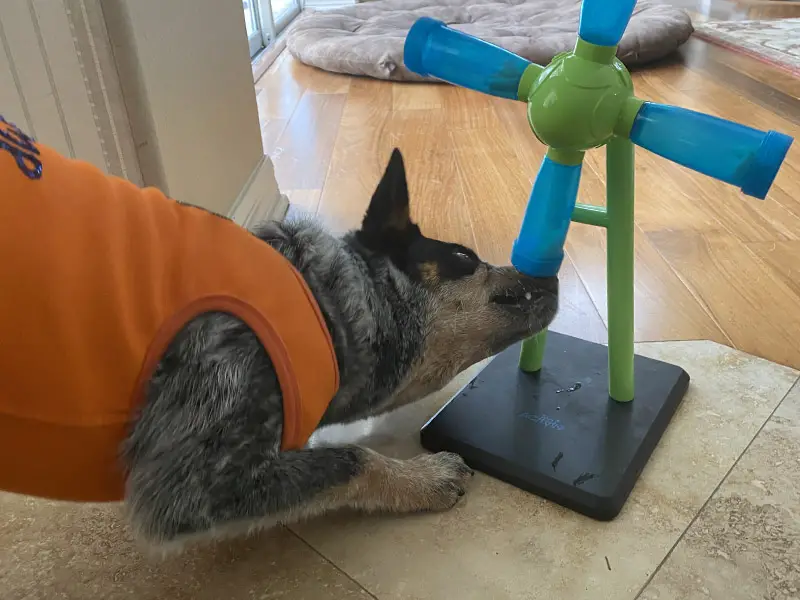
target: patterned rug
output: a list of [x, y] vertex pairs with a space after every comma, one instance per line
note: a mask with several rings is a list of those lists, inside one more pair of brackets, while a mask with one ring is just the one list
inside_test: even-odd
[[761, 61], [786, 70], [800, 78], [800, 18], [774, 20], [726, 21], [710, 21], [703, 23], [696, 23], [695, 35], [711, 42], [748, 55]]

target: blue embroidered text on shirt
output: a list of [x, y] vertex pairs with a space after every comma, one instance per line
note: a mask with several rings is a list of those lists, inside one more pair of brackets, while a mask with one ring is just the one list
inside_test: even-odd
[[[0, 116], [0, 149], [8, 151], [14, 158], [16, 163], [24, 175], [31, 179], [37, 180], [41, 178], [42, 174], [42, 162], [38, 157], [40, 153], [36, 147], [33, 139], [24, 133], [17, 127]], [[2, 127], [3, 123], [6, 127]]]

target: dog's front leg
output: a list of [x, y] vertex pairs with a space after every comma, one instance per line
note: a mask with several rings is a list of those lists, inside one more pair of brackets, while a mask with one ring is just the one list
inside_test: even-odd
[[227, 449], [225, 439], [220, 437], [206, 446], [195, 443], [173, 445], [165, 456], [139, 457], [131, 467], [128, 482], [128, 502], [135, 528], [142, 537], [155, 544], [179, 543], [187, 538], [230, 536], [282, 522], [289, 522], [345, 507], [371, 512], [392, 512], [399, 513], [446, 510], [452, 507], [464, 493], [473, 472], [459, 456], [450, 453], [426, 454], [407, 460], [392, 459], [360, 446], [324, 447], [282, 452], [260, 450], [256, 438]]
[[[368, 512], [382, 512], [405, 513], [446, 510], [453, 507], [465, 493], [467, 484], [474, 473], [458, 455], [450, 453], [424, 454], [408, 460], [394, 459], [365, 448], [352, 447], [359, 457], [359, 466], [356, 473], [346, 482], [321, 491], [306, 502], [290, 510], [286, 516], [291, 520], [307, 517], [344, 507], [348, 507]], [[335, 448], [319, 448], [321, 452], [337, 451]]]

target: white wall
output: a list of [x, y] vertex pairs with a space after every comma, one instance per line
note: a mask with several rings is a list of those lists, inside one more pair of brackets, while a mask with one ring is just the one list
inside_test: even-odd
[[0, 0], [0, 113], [36, 138], [68, 155], [90, 161], [106, 171], [141, 184], [157, 186], [173, 197], [224, 214], [235, 214], [240, 223], [255, 214], [279, 218], [286, 199], [280, 196], [270, 160], [263, 153], [253, 81], [241, 3], [234, 0]]
[[[118, 67], [138, 153], [139, 162], [145, 181], [159, 187], [173, 197], [226, 214], [245, 186], [265, 167], [271, 172], [271, 162], [264, 158], [242, 4], [233, 0], [104, 0], [102, 4]], [[271, 189], [260, 192], [272, 202], [277, 202], [278, 194], [273, 174]]]
[[106, 172], [127, 178], [141, 185], [142, 180], [107, 34], [101, 13], [95, 0], [0, 0], [0, 113], [38, 139], [68, 155], [92, 162]]

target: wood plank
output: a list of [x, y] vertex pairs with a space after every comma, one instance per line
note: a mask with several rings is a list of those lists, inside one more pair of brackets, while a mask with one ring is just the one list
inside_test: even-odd
[[401, 149], [404, 155], [411, 201], [411, 215], [426, 235], [476, 248], [476, 241], [469, 203], [465, 201], [464, 186], [458, 167], [452, 142], [448, 137], [448, 127], [440, 111], [396, 111], [391, 115], [381, 136], [382, 150], [386, 155], [395, 146]]
[[516, 153], [524, 166], [527, 177], [532, 185], [547, 148], [538, 140], [530, 127], [527, 117], [527, 107], [525, 103], [505, 99], [491, 98], [491, 102], [498, 119], [500, 129], [506, 137], [506, 145]]
[[288, 55], [286, 67], [289, 71], [294, 81], [304, 88], [306, 93], [317, 94], [346, 94], [348, 91], [353, 78], [346, 75], [329, 72], [306, 65], [298, 61], [286, 53]]
[[265, 154], [272, 156], [277, 148], [278, 141], [285, 130], [288, 123], [288, 119], [281, 119], [261, 118], [260, 123], [262, 142]]
[[559, 273], [559, 312], [550, 327], [551, 330], [578, 338], [599, 343], [607, 343], [608, 337], [606, 325], [587, 291], [585, 286], [576, 268], [569, 256], [566, 256]]
[[444, 104], [445, 84], [402, 83], [399, 82], [392, 85], [392, 110], [421, 110], [440, 109], [444, 108]]
[[494, 99], [486, 95], [452, 85], [440, 84], [396, 83], [392, 85], [393, 105], [393, 110], [439, 110], [441, 116], [451, 129], [487, 128], [490, 124], [497, 126], [496, 116], [493, 106]]
[[[681, 196], [689, 200], [694, 209], [688, 206], [673, 215], [680, 219], [686, 214], [685, 225], [666, 221], [667, 215], [654, 215], [650, 223], [637, 212], [637, 217], [646, 229], [657, 229], [659, 224], [669, 228], [678, 227], [707, 231], [714, 228], [696, 226], [699, 210], [704, 211], [740, 240], [751, 241], [769, 241], [777, 239], [797, 239], [800, 234], [800, 208], [794, 210], [787, 206], [787, 198], [774, 202], [774, 196], [784, 192], [800, 195], [800, 182], [789, 175], [800, 155], [800, 151], [792, 148], [783, 169], [776, 180], [775, 188], [764, 203], [744, 196], [737, 188], [717, 181], [665, 160], [645, 153], [637, 153], [637, 178], [647, 177], [646, 164], [652, 160], [653, 168], [660, 171], [659, 179], [664, 182], [662, 186], [653, 185], [652, 190], [656, 193], [668, 186], [673, 186], [679, 193], [670, 195], [680, 202]], [[747, 107], [739, 105], [739, 99], [723, 102], [719, 100], [720, 94], [706, 97], [708, 93], [704, 88], [700, 96], [677, 89], [657, 73], [641, 77], [637, 84], [647, 97], [659, 102], [676, 104], [725, 118], [743, 120], [745, 108], [750, 116], [750, 125], [770, 128], [764, 116], [764, 109], [749, 103]], [[715, 82], [707, 82], [707, 87], [715, 86]]]
[[318, 213], [333, 230], [340, 232], [356, 227], [360, 223], [370, 199], [388, 161], [389, 154], [380, 143], [380, 135], [391, 112], [392, 99], [391, 83], [362, 78], [352, 81], [341, 117], [341, 122], [330, 164], [329, 175], [323, 188]]
[[305, 91], [305, 87], [295, 77], [292, 68], [292, 61], [287, 52], [284, 52], [255, 85], [257, 92], [257, 100], [260, 118], [279, 119], [287, 119], [291, 118]]
[[305, 94], [280, 137], [272, 155], [277, 179], [281, 189], [321, 189], [325, 182], [346, 98], [346, 94]]
[[[800, 241], [782, 241], [782, 242], [760, 243], [749, 243], [745, 245], [749, 250], [770, 267], [780, 280], [800, 299]], [[800, 319], [800, 312], [796, 308], [790, 316], [797, 315]], [[800, 353], [800, 339], [797, 344]]]
[[465, 198], [472, 216], [476, 232], [476, 242], [479, 255], [496, 264], [508, 264], [511, 246], [518, 232], [530, 188], [530, 179], [523, 164], [512, 148], [498, 123], [497, 128], [451, 131], [450, 135], [464, 186]]
[[800, 314], [797, 309], [800, 304], [800, 297], [785, 284], [782, 278], [738, 240], [726, 235], [662, 231], [647, 234], [648, 238], [714, 316], [737, 349], [786, 365], [800, 368]]
[[497, 125], [497, 116], [495, 112], [493, 98], [477, 92], [454, 86], [446, 86], [443, 90], [443, 106], [444, 116], [449, 129], [462, 129], [485, 128]]
[[765, 202], [743, 195], [737, 188], [696, 173], [647, 152], [637, 152], [637, 204], [636, 219], [646, 231], [665, 229], [678, 229], [711, 232], [724, 229], [739, 239], [750, 241], [769, 241], [777, 239], [797, 239], [800, 234], [800, 217], [782, 203], [775, 201], [775, 195], [782, 192], [772, 192]]
[[[683, 282], [664, 260], [638, 227], [635, 233], [635, 262], [634, 295], [635, 300], [634, 331], [636, 341], [654, 341], [688, 339], [708, 339], [723, 343], [729, 341], [710, 314], [706, 312]], [[572, 260], [601, 316], [607, 325], [606, 278], [606, 233], [602, 229], [581, 224], [573, 224], [567, 240], [567, 252]]]
[[392, 84], [364, 79], [353, 82], [342, 117], [342, 123], [336, 145], [337, 151], [332, 158], [330, 174], [320, 201], [320, 213], [335, 229], [341, 231], [358, 225], [394, 148], [399, 148], [404, 154], [409, 184], [412, 216], [428, 235], [474, 247], [475, 243], [451, 144], [447, 139], [447, 126], [441, 111], [415, 110], [391, 111]]
[[471, 217], [464, 197], [463, 188], [457, 168], [452, 145], [447, 138], [446, 128], [438, 113], [426, 111], [399, 111], [391, 114], [379, 136], [380, 155], [386, 159], [393, 148], [397, 147], [403, 152], [408, 180], [412, 219], [419, 224], [425, 234], [443, 240], [461, 243], [469, 247], [475, 248]]

